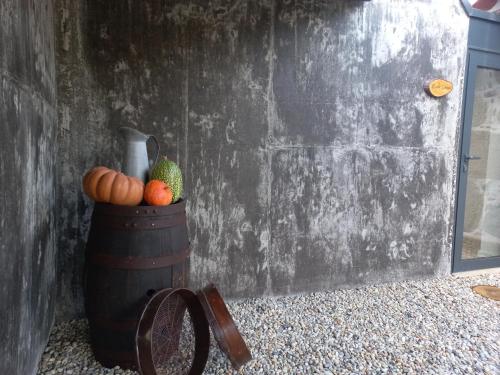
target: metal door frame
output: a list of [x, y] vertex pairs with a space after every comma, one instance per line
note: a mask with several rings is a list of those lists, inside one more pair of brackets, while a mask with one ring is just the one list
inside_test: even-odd
[[471, 17], [493, 21], [500, 22], [500, 16], [488, 12], [473, 8], [469, 1], [467, 0], [461, 0], [461, 2], [465, 10], [470, 17]]
[[462, 126], [458, 164], [458, 173], [456, 211], [452, 266], [452, 271], [456, 272], [480, 269], [500, 267], [500, 256], [469, 259], [462, 259], [463, 231], [464, 226], [466, 191], [468, 174], [466, 170], [469, 162], [466, 158], [470, 148], [474, 99], [476, 77], [478, 68], [487, 68], [500, 70], [500, 54], [493, 52], [470, 48], [467, 55], [466, 79], [464, 87], [464, 96], [462, 116]]

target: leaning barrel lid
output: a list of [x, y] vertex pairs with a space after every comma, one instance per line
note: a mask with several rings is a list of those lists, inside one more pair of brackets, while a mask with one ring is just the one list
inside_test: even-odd
[[146, 305], [140, 317], [136, 333], [136, 355], [138, 371], [143, 375], [155, 375], [165, 372], [162, 368], [178, 350], [179, 342], [183, 327], [183, 319], [187, 309], [193, 325], [195, 343], [194, 356], [188, 371], [188, 375], [198, 375], [202, 373], [205, 367], [209, 352], [210, 340], [209, 326], [200, 302], [195, 293], [188, 289], [162, 289], [154, 294]]
[[251, 360], [252, 356], [228, 310], [224, 301], [214, 284], [210, 284], [199, 291], [197, 295], [205, 312], [207, 319], [220, 348], [224, 351], [230, 360], [233, 366], [237, 369], [247, 362]]
[[146, 305], [140, 317], [136, 335], [136, 347], [137, 365], [139, 372], [143, 375], [156, 375], [161, 363], [169, 358], [177, 348], [180, 330], [182, 329], [182, 318], [187, 309], [193, 324], [195, 343], [195, 351], [189, 375], [202, 374], [207, 360], [209, 347], [210, 327], [220, 348], [224, 351], [236, 370], [253, 358], [236, 326], [222, 298], [215, 285], [210, 284], [196, 293], [188, 289], [164, 289], [155, 293]]

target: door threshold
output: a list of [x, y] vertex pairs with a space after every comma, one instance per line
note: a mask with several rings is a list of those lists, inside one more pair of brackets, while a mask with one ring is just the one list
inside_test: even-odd
[[487, 275], [500, 273], [500, 267], [495, 267], [497, 268], [492, 268], [473, 270], [469, 271], [453, 272], [452, 275], [456, 277], [466, 277], [482, 275]]

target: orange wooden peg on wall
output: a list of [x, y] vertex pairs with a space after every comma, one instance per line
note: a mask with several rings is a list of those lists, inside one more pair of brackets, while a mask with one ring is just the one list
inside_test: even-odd
[[427, 83], [425, 87], [425, 91], [430, 95], [434, 97], [442, 97], [450, 93], [453, 89], [453, 84], [450, 82], [446, 80], [442, 79], [436, 79]]

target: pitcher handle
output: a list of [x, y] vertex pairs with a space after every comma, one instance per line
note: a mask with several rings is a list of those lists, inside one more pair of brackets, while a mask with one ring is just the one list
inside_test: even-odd
[[153, 140], [156, 146], [156, 155], [154, 159], [153, 165], [150, 167], [154, 167], [156, 164], [158, 160], [160, 151], [160, 147], [159, 143], [157, 139], [154, 135], [150, 135], [149, 137]]

